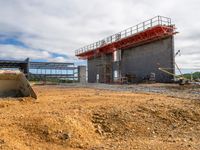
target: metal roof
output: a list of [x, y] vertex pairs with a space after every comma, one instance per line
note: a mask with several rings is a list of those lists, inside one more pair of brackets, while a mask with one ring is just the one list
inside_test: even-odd
[[55, 62], [57, 63], [53, 62], [30, 62], [29, 66], [31, 70], [32, 69], [53, 69], [68, 70], [73, 70], [77, 67], [74, 67], [74, 63], [59, 63]]
[[27, 65], [28, 66], [29, 64], [29, 69], [47, 69], [64, 70], [73, 70], [77, 68], [74, 65], [74, 63], [67, 63], [51, 62], [29, 62], [29, 59], [27, 59], [23, 61], [19, 60], [0, 60], [0, 67], [9, 68], [17, 67], [15, 68], [17, 68], [23, 65]]
[[28, 59], [24, 60], [26, 61], [14, 60], [0, 60], [0, 67], [3, 68], [21, 68], [23, 66], [28, 66]]
[[6, 63], [4, 64], [22, 64], [27, 63], [27, 61], [23, 61], [15, 60], [0, 60], [1, 65], [2, 64]]

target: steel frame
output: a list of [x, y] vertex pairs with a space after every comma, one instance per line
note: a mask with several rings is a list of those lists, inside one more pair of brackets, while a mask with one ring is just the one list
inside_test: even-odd
[[0, 60], [0, 70], [2, 69], [9, 68], [7, 69], [17, 68], [21, 70], [25, 73], [28, 78], [29, 76], [29, 75], [40, 78], [40, 77], [57, 78], [73, 79], [74, 80], [78, 78], [78, 74], [77, 69], [78, 71], [77, 65], [76, 67], [74, 63], [68, 63], [50, 62], [29, 62], [29, 59], [27, 59], [23, 61], [13, 60]]
[[[77, 77], [77, 68], [74, 63], [66, 63], [48, 62], [30, 62], [29, 65], [30, 74], [32, 77], [41, 78], [59, 78], [70, 79], [74, 80], [79, 77]], [[35, 73], [31, 72], [34, 70], [35, 70]], [[71, 71], [71, 73], [67, 72], [70, 71]]]
[[65, 63], [49, 62], [30, 62], [29, 65], [30, 69], [48, 69], [63, 70], [72, 70], [77, 68], [75, 66], [74, 68], [74, 63]]
[[76, 56], [80, 58], [81, 59], [90, 59], [94, 57], [95, 56], [99, 56], [103, 53], [105, 54], [109, 53], [113, 53], [115, 50], [119, 49], [123, 50], [127, 48], [136, 46], [164, 38], [171, 36], [177, 33], [175, 30], [175, 26], [171, 24], [171, 19], [166, 17], [158, 16], [151, 19], [141, 23], [133, 27], [127, 29], [123, 31], [108, 37], [103, 40], [100, 41], [84, 47], [75, 51]]

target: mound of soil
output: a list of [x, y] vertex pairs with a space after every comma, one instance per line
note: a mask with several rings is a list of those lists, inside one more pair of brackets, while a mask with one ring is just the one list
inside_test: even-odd
[[54, 149], [62, 150], [71, 149], [77, 150], [81, 149], [88, 150], [102, 150], [106, 149], [110, 150], [147, 149], [199, 149], [200, 145], [199, 139], [200, 137], [200, 103], [198, 100], [182, 99], [159, 94], [152, 94], [110, 91], [106, 90], [100, 90], [85, 88], [67, 88], [55, 86], [35, 86], [34, 88], [38, 94], [38, 100], [34, 101], [29, 98], [18, 101], [14, 99], [0, 99], [0, 148], [5, 150], [12, 149], [18, 150], [47, 149], [51, 150]]

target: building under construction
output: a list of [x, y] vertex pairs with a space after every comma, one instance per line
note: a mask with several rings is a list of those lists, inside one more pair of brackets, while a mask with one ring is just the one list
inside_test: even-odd
[[170, 18], [159, 16], [157, 16], [130, 28], [99, 41], [92, 44], [86, 46], [75, 51], [76, 56], [82, 59], [88, 59], [88, 82], [92, 83], [97, 82], [101, 83], [126, 82], [138, 82], [146, 80], [149, 80], [153, 77], [156, 82], [172, 82], [173, 76], [159, 70], [158, 68], [165, 68], [168, 72], [175, 73], [174, 46], [174, 34], [176, 34], [175, 27], [172, 23]]
[[23, 61], [21, 60], [0, 60], [0, 70], [12, 69], [17, 69], [24, 73], [26, 77], [30, 80], [39, 80], [54, 79], [65, 80], [74, 82], [78, 81], [82, 83], [85, 83], [86, 81], [86, 67], [84, 66], [75, 66], [75, 64], [74, 63], [70, 63], [52, 62], [30, 62], [28, 57], [27, 59]]

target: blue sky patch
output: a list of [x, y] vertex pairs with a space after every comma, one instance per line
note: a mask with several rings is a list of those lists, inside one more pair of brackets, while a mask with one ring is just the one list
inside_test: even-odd
[[13, 37], [5, 38], [1, 38], [0, 36], [0, 44], [5, 45], [13, 45], [25, 48], [28, 48], [28, 46], [17, 38]]
[[57, 57], [62, 57], [67, 59], [70, 58], [66, 55], [55, 53], [51, 53], [54, 58]]

